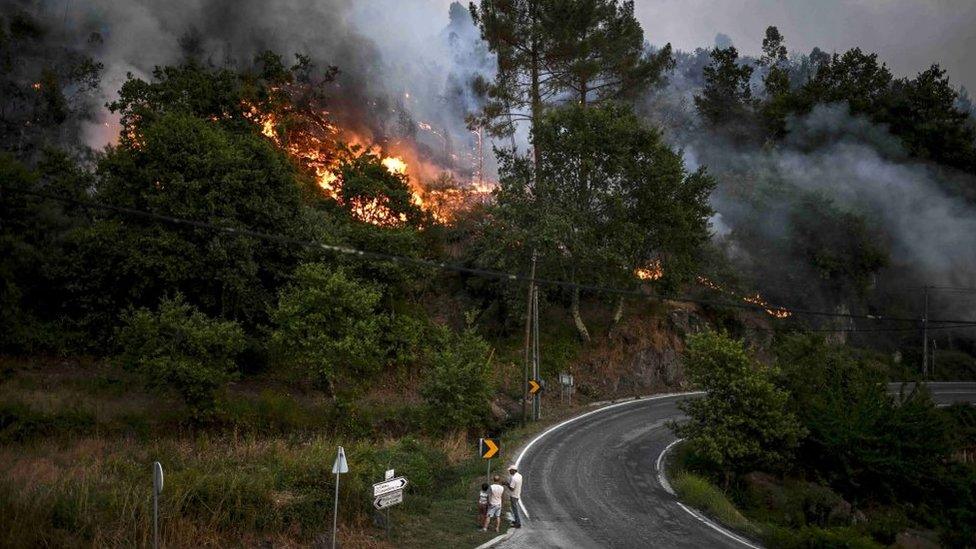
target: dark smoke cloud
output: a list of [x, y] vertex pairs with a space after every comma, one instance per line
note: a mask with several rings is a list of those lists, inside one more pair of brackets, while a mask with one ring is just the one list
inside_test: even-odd
[[[351, 0], [166, 0], [91, 0], [84, 2], [69, 0], [5, 0], [25, 7], [57, 31], [51, 39], [79, 45], [95, 32], [103, 39], [95, 55], [106, 66], [102, 101], [110, 101], [129, 74], [147, 80], [155, 66], [180, 62], [188, 47], [203, 61], [218, 66], [247, 66], [260, 51], [273, 50], [290, 61], [294, 53], [308, 54], [319, 67], [337, 65], [340, 71], [333, 90], [333, 114], [343, 126], [382, 143], [409, 136], [432, 163], [452, 168], [470, 167], [474, 137], [465, 126], [465, 115], [479, 106], [469, 87], [475, 74], [492, 76], [492, 60], [482, 45], [466, 11], [461, 5], [443, 1], [402, 2], [394, 0], [355, 1]], [[117, 136], [117, 122], [105, 111], [100, 119], [86, 127], [84, 139], [97, 149]]]

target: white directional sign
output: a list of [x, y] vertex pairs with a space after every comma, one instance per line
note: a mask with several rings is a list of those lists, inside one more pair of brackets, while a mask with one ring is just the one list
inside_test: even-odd
[[396, 491], [401, 491], [409, 483], [405, 477], [398, 477], [390, 480], [374, 484], [373, 489], [374, 497], [377, 497], [381, 495]]
[[396, 491], [385, 493], [374, 498], [374, 506], [377, 510], [381, 510], [402, 503], [403, 499], [403, 490], [396, 490]]
[[395, 470], [394, 469], [390, 469], [385, 471], [385, 478], [384, 480], [388, 481], [394, 478], [395, 474]]

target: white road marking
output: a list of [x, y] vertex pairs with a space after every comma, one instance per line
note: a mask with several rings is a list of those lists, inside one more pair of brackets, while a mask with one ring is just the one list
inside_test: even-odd
[[671, 448], [678, 443], [684, 440], [683, 438], [679, 438], [670, 443], [666, 448], [664, 448], [658, 457], [656, 463], [656, 467], [659, 484], [671, 495], [676, 495], [665, 475], [664, 469], [662, 467], [662, 462], [664, 457]]
[[714, 530], [733, 540], [753, 549], [763, 549], [762, 547], [753, 544], [744, 538], [729, 531], [708, 519], [693, 509], [688, 507], [680, 502], [676, 501], [677, 505], [697, 519]]
[[[733, 533], [724, 528], [693, 509], [676, 500], [675, 503], [685, 511], [714, 530], [727, 537], [754, 549], [763, 549], [753, 544], [744, 538]], [[676, 496], [666, 477], [665, 471], [662, 467], [663, 460], [668, 451], [678, 443], [685, 439], [679, 438], [668, 445], [659, 455], [656, 461], [656, 466], [659, 482], [664, 489], [671, 495]]]

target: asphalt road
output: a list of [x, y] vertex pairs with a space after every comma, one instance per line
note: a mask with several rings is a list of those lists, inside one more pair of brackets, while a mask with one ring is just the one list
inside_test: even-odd
[[[529, 514], [522, 527], [498, 547], [567, 548], [662, 548], [745, 547], [756, 542], [732, 539], [694, 515], [663, 488], [658, 479], [656, 462], [662, 451], [676, 439], [667, 426], [667, 422], [682, 417], [676, 405], [688, 395], [630, 401], [600, 409], [556, 428], [532, 443], [521, 458], [520, 469], [525, 478], [522, 502]], [[931, 383], [930, 387], [938, 403], [947, 404], [958, 401], [976, 403], [976, 383], [953, 384]], [[897, 394], [898, 385], [889, 388]]]

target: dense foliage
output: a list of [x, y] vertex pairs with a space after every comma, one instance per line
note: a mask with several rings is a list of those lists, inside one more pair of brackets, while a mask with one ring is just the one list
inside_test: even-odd
[[377, 288], [319, 263], [301, 265], [296, 271], [294, 283], [282, 291], [277, 308], [272, 316], [276, 327], [271, 337], [271, 343], [277, 362], [296, 371], [300, 377], [309, 379], [335, 396], [338, 382], [344, 387], [359, 385], [382, 368], [379, 338], [387, 323], [385, 318], [378, 313], [377, 306], [382, 294]]
[[[752, 92], [751, 77], [757, 66], [740, 59], [735, 47], [717, 48], [712, 51], [710, 64], [704, 68], [704, 84], [701, 94], [695, 97], [695, 104], [704, 121], [709, 125], [733, 131], [746, 127], [764, 127], [763, 137], [778, 139], [788, 137], [787, 118], [810, 113], [816, 106], [834, 103], [848, 104], [851, 114], [865, 116], [873, 122], [885, 126], [900, 139], [910, 155], [976, 174], [976, 126], [970, 113], [959, 108], [959, 93], [950, 84], [946, 71], [936, 64], [912, 78], [895, 78], [876, 53], [867, 53], [858, 48], [828, 55], [817, 49], [793, 63], [787, 59], [784, 38], [775, 27], [768, 27], [763, 43], [764, 54], [757, 67], [763, 70], [763, 95], [755, 98]], [[755, 131], [740, 132], [737, 137], [756, 136]]]
[[681, 407], [689, 417], [688, 421], [674, 426], [675, 433], [687, 439], [695, 454], [723, 472], [740, 473], [758, 469], [784, 469], [789, 467], [799, 442], [805, 432], [793, 411], [787, 409], [788, 393], [774, 384], [775, 370], [757, 363], [748, 356], [741, 341], [736, 341], [721, 333], [706, 332], [691, 336], [685, 362], [689, 377], [706, 395], [700, 398], [682, 402]]
[[195, 418], [199, 419], [215, 410], [217, 393], [233, 377], [236, 370], [235, 359], [244, 349], [244, 333], [235, 322], [211, 319], [185, 302], [182, 295], [178, 294], [173, 298], [162, 298], [157, 311], [139, 309], [126, 314], [117, 339], [121, 352], [119, 359], [124, 366], [141, 371], [151, 388], [163, 392], [176, 392], [189, 407]]
[[[691, 277], [697, 254], [707, 241], [708, 196], [713, 184], [703, 169], [688, 174], [680, 156], [663, 142], [659, 133], [641, 123], [629, 108], [614, 103], [596, 107], [568, 107], [548, 114], [536, 128], [534, 139], [546, 152], [533, 170], [530, 158], [506, 153], [501, 154], [500, 184], [488, 223], [479, 260], [511, 271], [529, 260], [530, 250], [537, 252], [541, 274], [581, 283], [603, 283], [626, 286], [634, 282], [634, 270], [652, 263], [661, 264], [672, 286]], [[578, 313], [579, 290], [570, 291], [574, 318], [582, 339], [590, 336]]]
[[470, 329], [456, 335], [446, 334], [443, 342], [438, 349], [434, 350], [421, 392], [427, 406], [428, 424], [433, 429], [442, 431], [484, 426], [489, 416], [488, 404], [493, 392], [489, 371], [491, 356], [488, 345]]
[[949, 546], [966, 546], [974, 540], [973, 519], [976, 515], [976, 470], [957, 458], [972, 445], [972, 411], [966, 407], [946, 411], [938, 408], [924, 388], [889, 395], [884, 366], [812, 335], [788, 335], [776, 344], [775, 368], [755, 364], [738, 343], [711, 333], [691, 337], [687, 366], [692, 379], [709, 394], [684, 406], [691, 419], [674, 430], [689, 440], [685, 465], [709, 477], [719, 479], [751, 519], [762, 522], [762, 535], [771, 546], [794, 547], [817, 540], [847, 540], [851, 543], [893, 542], [896, 534], [912, 526], [935, 529]]

